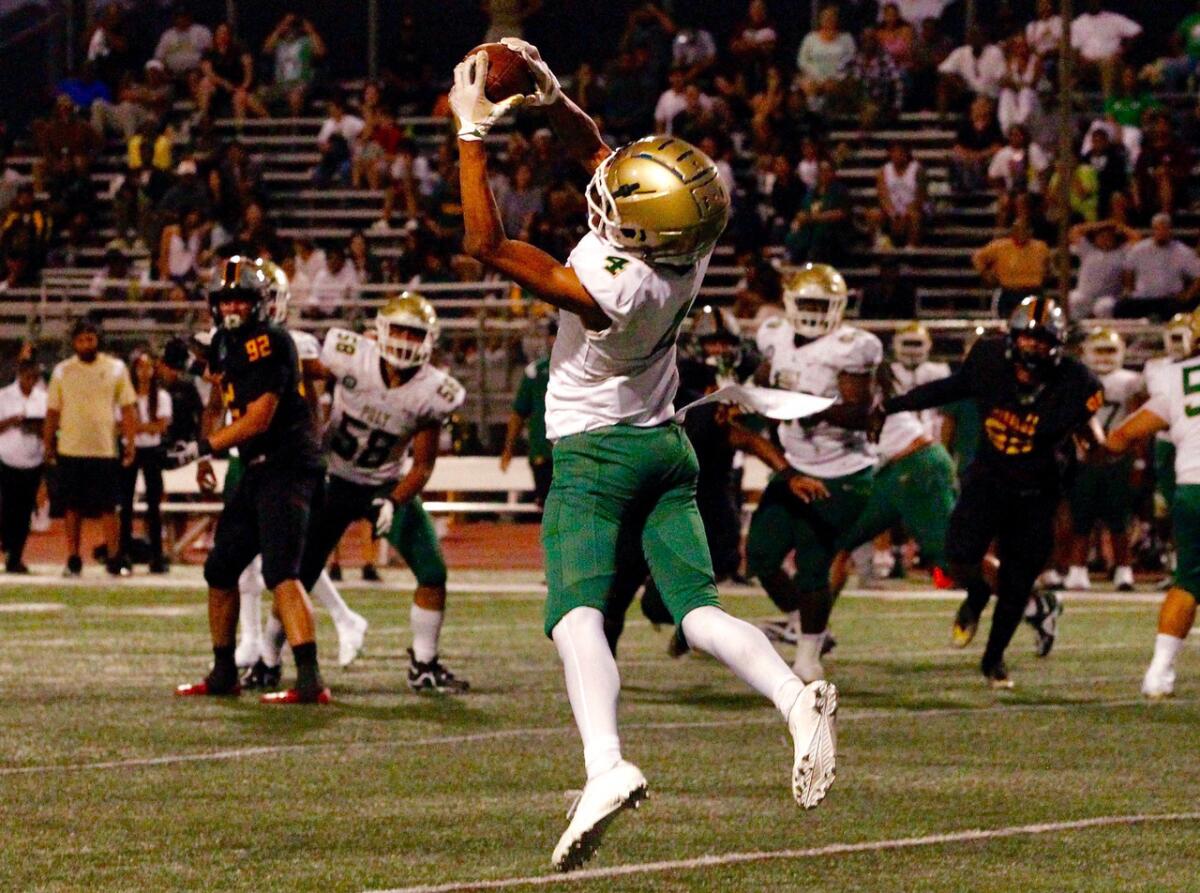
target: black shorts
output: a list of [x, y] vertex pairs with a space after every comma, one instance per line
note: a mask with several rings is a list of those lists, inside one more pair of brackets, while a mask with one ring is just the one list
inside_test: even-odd
[[294, 468], [263, 464], [249, 466], [228, 499], [218, 523], [213, 548], [205, 564], [205, 579], [211, 587], [222, 589], [236, 589], [241, 574], [255, 556], [261, 553], [264, 583], [271, 589], [288, 580], [299, 580], [302, 557], [313, 520], [319, 515], [324, 501], [324, 470], [312, 467]]
[[310, 589], [324, 568], [329, 557], [340, 541], [348, 527], [355, 521], [371, 518], [373, 514], [372, 502], [380, 492], [391, 488], [353, 483], [335, 475], [328, 478], [324, 508], [314, 522], [304, 550], [300, 578], [304, 586]]
[[58, 478], [59, 497], [65, 510], [77, 512], [82, 516], [92, 518], [114, 512], [119, 499], [120, 463], [118, 459], [60, 456], [58, 458]]

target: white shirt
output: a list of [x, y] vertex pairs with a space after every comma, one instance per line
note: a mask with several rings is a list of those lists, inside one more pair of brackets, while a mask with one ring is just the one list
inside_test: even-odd
[[587, 331], [578, 315], [561, 311], [559, 332], [551, 356], [549, 387], [546, 398], [546, 427], [549, 440], [619, 424], [649, 427], [667, 423], [674, 415], [673, 401], [678, 385], [676, 342], [679, 328], [701, 286], [711, 253], [682, 273], [651, 265], [602, 241], [592, 232], [582, 237], [567, 262], [612, 324], [600, 332]]
[[1134, 286], [1132, 297], [1137, 298], [1172, 297], [1182, 292], [1189, 281], [1200, 277], [1200, 255], [1177, 240], [1172, 240], [1161, 247], [1150, 238], [1146, 238], [1127, 249], [1123, 268], [1134, 273]]
[[339, 272], [335, 274], [327, 269], [321, 270], [311, 281], [309, 304], [325, 312], [333, 312], [338, 310], [341, 304], [349, 298], [354, 296], [360, 284], [359, 276], [353, 264], [347, 261]]
[[[19, 424], [0, 433], [0, 462], [10, 467], [20, 469], [30, 469], [41, 465], [44, 459], [43, 444], [40, 430], [32, 434]], [[27, 397], [21, 390], [18, 381], [0, 389], [0, 420], [18, 416], [31, 420], [44, 420], [47, 412], [47, 393], [45, 385], [38, 381]]]
[[963, 79], [974, 93], [994, 98], [998, 97], [1000, 85], [1006, 75], [1007, 67], [1003, 52], [994, 44], [986, 45], [977, 58], [970, 46], [964, 45], [957, 48], [939, 65], [938, 71], [943, 74], [957, 75]]
[[1200, 484], [1200, 396], [1195, 392], [1200, 391], [1200, 357], [1192, 357], [1164, 368], [1162, 377], [1144, 408], [1169, 424], [1168, 437], [1176, 447], [1175, 468], [1177, 484]]
[[684, 93], [668, 89], [661, 94], [656, 104], [654, 115], [657, 130], [668, 135], [672, 133], [672, 123], [674, 118], [687, 107], [687, 103]]
[[[918, 29], [925, 19], [939, 20], [946, 9], [957, 0], [895, 0], [901, 18]], [[882, 21], [884, 3], [880, 3], [879, 20]]]
[[1060, 44], [1062, 32], [1062, 16], [1056, 14], [1045, 20], [1037, 19], [1026, 25], [1025, 35], [1030, 48], [1038, 55], [1045, 55], [1057, 52]]
[[[1041, 179], [1039, 175], [1049, 167], [1049, 158], [1038, 144], [1032, 143], [1023, 150], [1018, 150], [1006, 145], [995, 154], [989, 164], [987, 175], [991, 179], [1002, 180], [1006, 191], [1026, 186], [1031, 193], [1040, 193], [1042, 189]], [[1023, 170], [1028, 184], [1021, 184], [1016, 181]]]
[[[165, 421], [169, 424], [173, 415], [173, 406], [171, 398], [167, 391], [160, 388], [158, 392], [157, 411], [157, 420]], [[135, 447], [140, 448], [150, 448], [159, 446], [162, 441], [162, 435], [143, 432], [135, 435]], [[141, 423], [147, 423], [151, 421], [149, 410], [149, 400], [148, 396], [139, 395], [137, 399], [137, 408], [138, 418]], [[119, 410], [115, 418], [119, 421], [120, 417]]]
[[1120, 14], [1108, 11], [1103, 11], [1097, 14], [1084, 13], [1074, 19], [1071, 26], [1071, 44], [1087, 61], [1098, 61], [1118, 56], [1123, 41], [1138, 36], [1143, 30], [1139, 24]]
[[[882, 344], [874, 334], [845, 325], [820, 338], [797, 345], [795, 331], [784, 317], [766, 320], [759, 328], [756, 337], [758, 348], [770, 365], [770, 384], [775, 387], [831, 398], [839, 397], [838, 379], [841, 373], [858, 374], [872, 373], [883, 359]], [[853, 431], [823, 422], [805, 427], [797, 420], [778, 425], [779, 438], [789, 465], [806, 474], [823, 478], [831, 478], [852, 474], [874, 465], [877, 457], [865, 431]]]
[[331, 117], [324, 121], [318, 134], [317, 141], [319, 146], [324, 146], [335, 133], [340, 133], [349, 144], [353, 144], [354, 140], [360, 135], [365, 126], [362, 119], [351, 114], [347, 113], [342, 115], [341, 120], [335, 120]]
[[1071, 246], [1071, 252], [1080, 259], [1077, 283], [1077, 293], [1080, 298], [1091, 302], [1103, 297], [1114, 297], [1120, 295], [1123, 287], [1122, 272], [1125, 264], [1126, 250], [1122, 245], [1110, 251], [1104, 251], [1085, 238]]
[[163, 63], [169, 74], [180, 76], [191, 70], [199, 67], [203, 56], [212, 46], [212, 32], [205, 26], [195, 22], [185, 31], [181, 32], [173, 26], [167, 29], [162, 35], [153, 56]]
[[897, 215], [905, 215], [916, 201], [918, 196], [919, 176], [921, 169], [920, 163], [913, 159], [903, 172], [899, 172], [893, 163], [889, 161], [883, 167], [884, 180], [887, 188], [888, 196]]
[[325, 252], [321, 249], [313, 249], [306, 259], [302, 257], [297, 253], [295, 256], [297, 273], [306, 275], [310, 281], [314, 279], [318, 273], [326, 269], [327, 264]]

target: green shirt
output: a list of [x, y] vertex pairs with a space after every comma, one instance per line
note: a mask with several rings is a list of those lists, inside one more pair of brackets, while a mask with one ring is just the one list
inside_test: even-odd
[[1144, 92], [1138, 96], [1126, 97], [1112, 97], [1106, 100], [1104, 107], [1105, 113], [1112, 116], [1115, 121], [1123, 126], [1141, 127], [1142, 117], [1146, 109], [1158, 107], [1160, 104], [1148, 93]]
[[550, 360], [548, 356], [527, 365], [513, 405], [513, 410], [518, 414], [528, 419], [529, 431], [528, 438], [529, 444], [528, 455], [530, 460], [535, 462], [549, 460], [553, 451], [546, 435], [545, 414], [546, 409], [545, 402], [549, 381]]
[[1177, 31], [1185, 41], [1186, 51], [1192, 59], [1200, 59], [1200, 12], [1190, 14], [1183, 19], [1178, 27]]
[[279, 40], [275, 48], [275, 84], [286, 85], [302, 83], [306, 84], [312, 82], [315, 72], [315, 49], [311, 38], [307, 33], [295, 38]]
[[973, 460], [977, 451], [982, 430], [978, 408], [974, 399], [965, 399], [948, 405], [943, 408], [943, 413], [955, 421], [954, 437], [950, 447], [956, 461], [960, 476]]

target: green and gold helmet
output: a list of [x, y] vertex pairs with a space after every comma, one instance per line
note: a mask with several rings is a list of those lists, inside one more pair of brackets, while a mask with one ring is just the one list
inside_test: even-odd
[[893, 352], [896, 358], [901, 364], [910, 369], [914, 369], [928, 360], [932, 347], [932, 340], [928, 331], [921, 323], [914, 321], [902, 327], [896, 331], [893, 341]]
[[783, 290], [782, 298], [786, 318], [798, 334], [807, 338], [815, 339], [834, 331], [840, 326], [848, 304], [848, 288], [842, 275], [831, 265], [808, 263], [801, 267], [785, 271], [782, 278]]
[[598, 166], [587, 188], [588, 226], [603, 242], [652, 262], [672, 264], [692, 264], [709, 252], [725, 228], [730, 212], [730, 197], [713, 160], [690, 143], [668, 136], [653, 136], [640, 139], [618, 149]]
[[428, 300], [414, 292], [406, 291], [390, 298], [378, 312], [375, 319], [376, 338], [381, 354], [385, 361], [397, 368], [405, 369], [423, 365], [429, 361], [438, 335], [438, 326], [436, 312]]
[[288, 320], [288, 315], [290, 299], [290, 284], [287, 275], [281, 267], [269, 260], [261, 260], [262, 269], [268, 280], [265, 296], [266, 305], [265, 310], [267, 318], [271, 321], [281, 325], [285, 324]]
[[1163, 333], [1164, 349], [1171, 360], [1177, 362], [1189, 357], [1197, 341], [1195, 334], [1195, 328], [1197, 321], [1192, 313], [1177, 313], [1167, 323]]
[[1107, 327], [1097, 327], [1088, 334], [1083, 346], [1083, 356], [1085, 364], [1094, 372], [1099, 375], [1107, 374], [1123, 367], [1125, 355], [1125, 344], [1119, 333]]

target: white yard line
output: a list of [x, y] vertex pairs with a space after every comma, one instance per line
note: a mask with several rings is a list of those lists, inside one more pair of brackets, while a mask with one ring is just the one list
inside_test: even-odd
[[[345, 751], [354, 749], [403, 748], [476, 743], [509, 739], [542, 738], [575, 733], [575, 727], [565, 722], [561, 725], [546, 727], [525, 727], [488, 732], [414, 738], [391, 738], [374, 741], [331, 742], [288, 745], [270, 745], [185, 754], [169, 754], [153, 757], [69, 764], [49, 764], [0, 768], [0, 775], [39, 775], [72, 772], [109, 770], [231, 760], [290, 752], [307, 752], [331, 749]], [[1145, 703], [1140, 699], [1130, 698], [1102, 701], [1036, 704], [999, 704], [987, 707], [889, 708], [866, 708], [841, 714], [840, 723], [895, 719], [917, 719], [974, 714], [1042, 712], [1063, 712], [1081, 709], [1108, 709]], [[678, 730], [773, 724], [781, 722], [774, 713], [765, 710], [759, 717], [726, 720], [631, 723], [623, 725], [624, 730]], [[1072, 683], [1086, 684], [1089, 680], [1071, 680]], [[1173, 703], [1189, 704], [1185, 699]]]
[[783, 860], [797, 860], [839, 855], [901, 850], [932, 846], [1007, 838], [1039, 836], [1106, 827], [1123, 827], [1151, 824], [1183, 823], [1200, 821], [1200, 812], [1113, 815], [1074, 820], [957, 831], [914, 837], [828, 844], [812, 848], [711, 854], [687, 859], [619, 865], [582, 870], [568, 874], [538, 875], [404, 887], [378, 891], [373, 893], [452, 893], [456, 891], [508, 889], [516, 887], [561, 885], [644, 874], [705, 869], [730, 865]]

